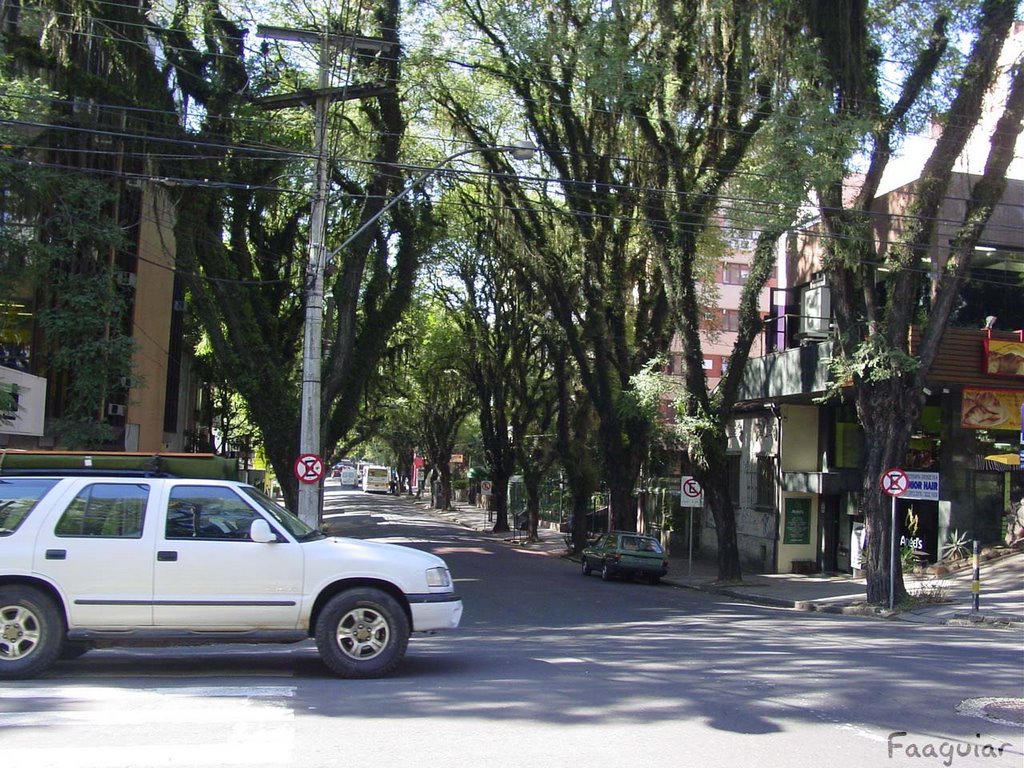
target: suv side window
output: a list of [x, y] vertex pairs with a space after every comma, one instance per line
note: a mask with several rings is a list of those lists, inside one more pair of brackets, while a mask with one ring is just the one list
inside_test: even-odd
[[86, 486], [70, 504], [57, 523], [55, 534], [60, 537], [141, 538], [149, 489], [148, 485], [96, 483]]
[[166, 539], [231, 540], [250, 540], [249, 533], [252, 522], [259, 518], [259, 514], [228, 487], [176, 486], [170, 495], [165, 534]]
[[54, 479], [18, 478], [16, 479], [0, 479], [0, 536], [6, 536], [13, 533], [45, 494], [59, 482]]

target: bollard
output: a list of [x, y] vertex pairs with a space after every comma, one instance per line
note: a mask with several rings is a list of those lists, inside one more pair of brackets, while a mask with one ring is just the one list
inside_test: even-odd
[[973, 545], [973, 562], [972, 585], [972, 612], [976, 614], [979, 610], [980, 600], [980, 545], [978, 540], [974, 540]]

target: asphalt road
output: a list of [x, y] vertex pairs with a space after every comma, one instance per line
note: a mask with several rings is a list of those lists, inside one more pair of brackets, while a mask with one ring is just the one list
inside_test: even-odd
[[[327, 521], [343, 534], [387, 540], [436, 552], [448, 560], [464, 600], [466, 614], [458, 631], [413, 639], [398, 675], [381, 681], [341, 681], [328, 676], [310, 643], [297, 646], [221, 646], [201, 649], [101, 650], [60, 665], [45, 679], [5, 684], [0, 690], [0, 755], [8, 766], [339, 766], [354, 762], [378, 766], [443, 767], [577, 766], [582, 764], [684, 766], [985, 766], [1016, 768], [1024, 764], [1024, 733], [1019, 723], [998, 721], [998, 702], [1024, 697], [1024, 645], [1019, 631], [925, 626], [758, 607], [671, 586], [610, 582], [580, 575], [577, 565], [554, 555], [534, 554], [440, 520], [405, 502], [330, 489]], [[989, 704], [989, 719], [973, 716]]]

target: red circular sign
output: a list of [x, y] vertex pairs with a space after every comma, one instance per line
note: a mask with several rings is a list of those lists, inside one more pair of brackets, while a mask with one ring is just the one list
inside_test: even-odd
[[881, 487], [884, 492], [889, 495], [895, 497], [901, 496], [906, 493], [909, 487], [909, 479], [906, 473], [901, 469], [895, 467], [884, 472], [881, 479]]
[[324, 471], [324, 463], [322, 458], [315, 454], [304, 454], [299, 456], [294, 465], [294, 471], [295, 475], [300, 482], [307, 483], [316, 483], [323, 477]]
[[682, 485], [682, 493], [689, 498], [699, 498], [703, 492], [699, 482], [692, 478], [688, 478]]

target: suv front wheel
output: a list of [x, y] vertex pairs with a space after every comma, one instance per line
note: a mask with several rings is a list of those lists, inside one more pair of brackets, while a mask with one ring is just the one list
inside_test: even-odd
[[0, 679], [23, 679], [37, 676], [53, 664], [61, 651], [63, 630], [63, 622], [52, 600], [41, 592], [30, 587], [12, 585], [0, 588]]
[[328, 668], [337, 675], [348, 678], [369, 678], [387, 675], [398, 665], [405, 653], [410, 633], [409, 619], [401, 606], [393, 597], [382, 591], [370, 588], [360, 588], [343, 592], [330, 599], [317, 620], [315, 631], [317, 646], [322, 659]]

